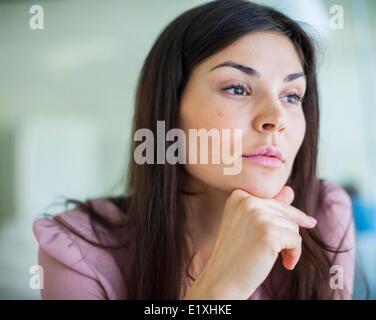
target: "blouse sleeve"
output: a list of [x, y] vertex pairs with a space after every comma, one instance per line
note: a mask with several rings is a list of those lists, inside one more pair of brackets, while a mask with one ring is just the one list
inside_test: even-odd
[[80, 248], [77, 245], [69, 236], [67, 232], [53, 220], [43, 218], [35, 221], [33, 225], [33, 232], [39, 243], [38, 256], [38, 264], [42, 267], [43, 275], [41, 290], [41, 298], [47, 300], [84, 300], [107, 299], [106, 293], [97, 278], [96, 273], [93, 269], [83, 258]]
[[[99, 299], [114, 300], [124, 300], [128, 298], [127, 282], [131, 274], [130, 266], [132, 265], [133, 249], [124, 249], [115, 251], [110, 249], [118, 246], [124, 241], [120, 241], [118, 234], [99, 224], [93, 225], [93, 221], [88, 213], [78, 208], [74, 208], [57, 214], [53, 219], [44, 217], [33, 221], [33, 232], [39, 244], [38, 259], [44, 279], [42, 279], [41, 294], [42, 299], [87, 300]], [[116, 225], [123, 225], [126, 219], [124, 213], [109, 200], [98, 198], [91, 201], [94, 209], [110, 222]], [[120, 231], [121, 239], [125, 238], [129, 239], [133, 231], [127, 228]], [[72, 232], [67, 226], [73, 229]]]
[[38, 257], [39, 265], [41, 265], [44, 270], [43, 289], [41, 289], [41, 298], [44, 300], [102, 300], [106, 299], [103, 289], [97, 281], [88, 275], [78, 272], [55, 259], [48, 254], [41, 248], [39, 248]]
[[348, 300], [352, 300], [355, 265], [355, 256], [356, 250], [355, 227], [351, 199], [344, 189], [333, 183], [326, 180], [324, 182], [324, 209], [325, 215], [319, 217], [319, 223], [321, 227], [323, 239], [325, 243], [341, 251], [347, 251], [343, 253], [329, 253], [332, 262], [331, 267], [328, 271], [330, 280], [329, 285], [334, 291], [333, 299], [337, 300], [341, 299]]

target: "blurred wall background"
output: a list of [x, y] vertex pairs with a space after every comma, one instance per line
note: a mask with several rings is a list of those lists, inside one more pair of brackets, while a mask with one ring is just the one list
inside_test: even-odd
[[[180, 13], [206, 1], [192, 0], [169, 1], [91, 0], [0, 1], [0, 278], [0, 299], [40, 299], [40, 292], [29, 287], [30, 266], [37, 264], [37, 243], [32, 233], [31, 225], [35, 218], [43, 212], [57, 213], [65, 208], [49, 205], [61, 201], [62, 197], [81, 199], [121, 194], [124, 190], [136, 82], [144, 60], [154, 41], [165, 26]], [[365, 272], [371, 291], [371, 300], [376, 298], [376, 200], [376, 151], [372, 149], [376, 144], [376, 2], [372, 0], [351, 0], [335, 1], [329, 0], [279, 1], [255, 1], [270, 5], [284, 12], [294, 19], [308, 23], [307, 29], [319, 44], [319, 61], [318, 69], [321, 104], [321, 121], [319, 167], [321, 177], [337, 183], [346, 188], [353, 197], [357, 231], [357, 263]], [[44, 30], [32, 30], [29, 25], [31, 5], [40, 4], [44, 11]], [[342, 6], [344, 14], [344, 29], [330, 28], [331, 10], [336, 5]], [[365, 299], [365, 289], [357, 271], [354, 294], [357, 299]]]

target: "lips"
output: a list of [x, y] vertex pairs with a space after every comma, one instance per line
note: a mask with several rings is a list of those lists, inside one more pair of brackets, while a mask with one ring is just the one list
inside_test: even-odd
[[245, 157], [244, 159], [253, 163], [260, 165], [264, 167], [271, 168], [278, 168], [282, 166], [282, 161], [276, 157], [270, 156], [255, 155], [253, 156]]
[[250, 157], [261, 156], [273, 158], [276, 158], [283, 162], [285, 161], [284, 157], [279, 147], [269, 145], [265, 145], [253, 152], [254, 153], [243, 154], [243, 157]]

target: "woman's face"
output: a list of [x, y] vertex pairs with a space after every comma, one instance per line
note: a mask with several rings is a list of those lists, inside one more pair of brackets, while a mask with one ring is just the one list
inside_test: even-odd
[[[221, 160], [220, 164], [211, 164], [212, 147], [209, 139], [208, 164], [201, 164], [198, 156], [198, 164], [190, 164], [187, 156], [186, 170], [196, 183], [205, 187], [211, 187], [228, 193], [237, 188], [241, 188], [258, 197], [273, 198], [285, 184], [290, 176], [295, 158], [304, 138], [306, 125], [301, 102], [296, 94], [304, 96], [306, 88], [306, 81], [304, 74], [292, 76], [294, 74], [303, 73], [303, 68], [292, 42], [284, 35], [274, 32], [255, 32], [241, 38], [233, 44], [205, 60], [193, 69], [181, 100], [179, 126], [185, 131], [187, 139], [187, 152], [190, 152], [188, 146], [189, 129], [209, 129], [216, 128], [222, 133], [222, 129], [231, 129], [230, 147], [232, 152], [236, 150], [235, 145], [240, 140], [234, 140], [233, 129], [242, 129], [241, 144], [241, 154], [235, 154], [235, 161], [241, 161], [241, 172], [233, 175], [224, 174], [223, 168], [230, 167]], [[263, 145], [271, 145], [279, 147], [285, 160], [280, 167], [274, 168], [266, 167], [241, 156], [254, 152]], [[252, 68], [255, 72], [248, 73], [231, 66], [214, 67], [230, 61], [236, 64]]]

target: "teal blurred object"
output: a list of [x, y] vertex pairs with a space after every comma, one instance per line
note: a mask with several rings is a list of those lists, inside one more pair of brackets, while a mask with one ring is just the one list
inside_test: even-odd
[[376, 212], [376, 207], [371, 205], [367, 205], [358, 195], [355, 195], [351, 197], [351, 198], [353, 206], [353, 210], [355, 223], [356, 225], [356, 229], [361, 232], [373, 230], [376, 230], [375, 218]]
[[356, 230], [360, 232], [371, 231], [376, 231], [376, 204], [372, 202], [367, 202], [358, 190], [360, 190], [352, 183], [350, 183], [343, 186], [343, 187], [350, 197], [352, 202], [353, 212]]

